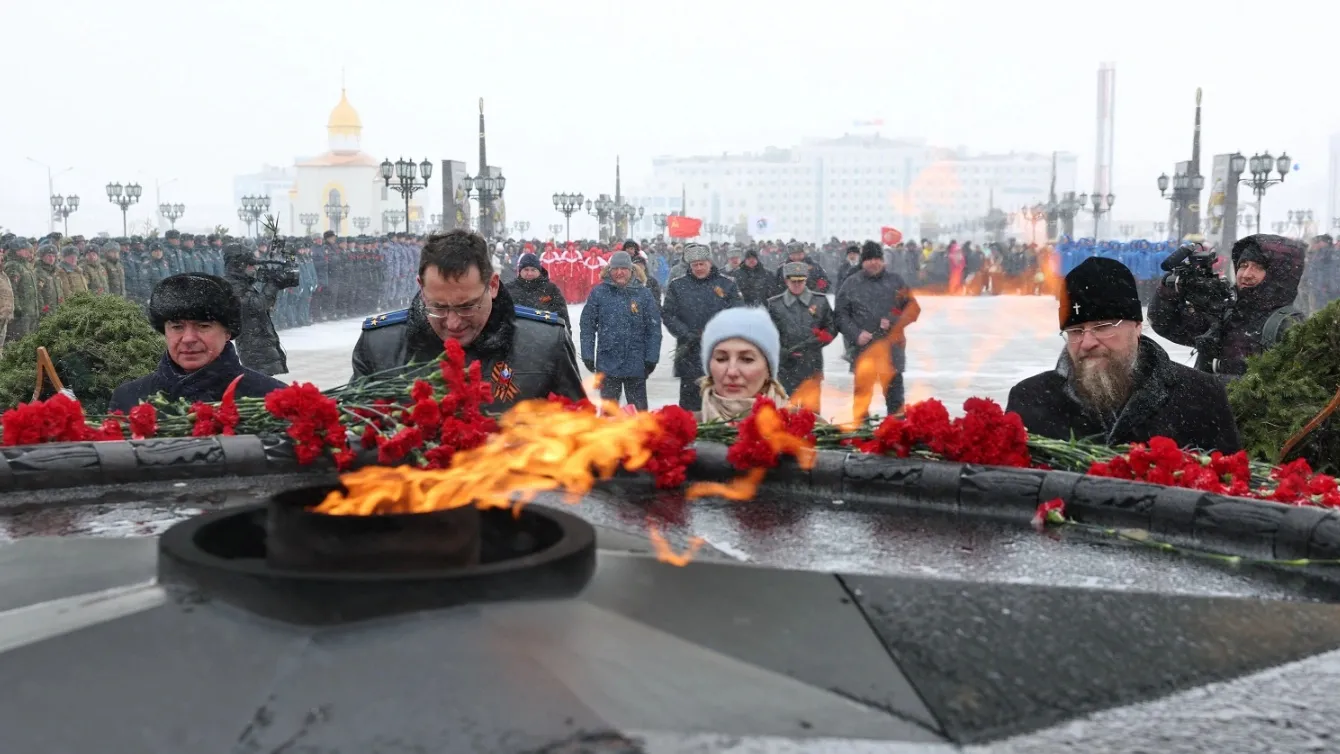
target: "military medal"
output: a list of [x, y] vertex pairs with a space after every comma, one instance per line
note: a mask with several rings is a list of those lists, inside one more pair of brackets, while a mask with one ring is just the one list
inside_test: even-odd
[[813, 316], [817, 316], [817, 304], [812, 304], [808, 309], [809, 313]]
[[636, 301], [630, 301], [630, 309], [631, 313], [636, 314], [638, 313], [638, 306]]
[[546, 295], [539, 298], [539, 303], [548, 303], [553, 300], [551, 296]]
[[725, 296], [724, 290], [719, 286], [715, 286], [714, 289], [715, 294], [720, 298], [724, 298]]
[[492, 368], [491, 376], [493, 383], [493, 397], [495, 401], [511, 401], [516, 397], [519, 391], [512, 381], [513, 371], [505, 362], [499, 361]]

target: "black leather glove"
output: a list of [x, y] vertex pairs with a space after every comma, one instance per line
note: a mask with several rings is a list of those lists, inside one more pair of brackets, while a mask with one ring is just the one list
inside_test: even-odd
[[645, 372], [645, 376], [649, 377], [656, 367], [658, 363], [654, 362], [644, 362]]
[[594, 360], [590, 359], [583, 359], [583, 363], [588, 371], [594, 374], [596, 371], [596, 365]]

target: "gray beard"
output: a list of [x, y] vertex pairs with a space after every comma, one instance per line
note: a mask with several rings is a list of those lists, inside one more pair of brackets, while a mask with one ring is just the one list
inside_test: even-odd
[[1126, 361], [1111, 361], [1104, 365], [1094, 361], [1071, 363], [1069, 382], [1074, 394], [1085, 408], [1102, 416], [1117, 414], [1125, 406], [1133, 391], [1137, 371], [1138, 349]]

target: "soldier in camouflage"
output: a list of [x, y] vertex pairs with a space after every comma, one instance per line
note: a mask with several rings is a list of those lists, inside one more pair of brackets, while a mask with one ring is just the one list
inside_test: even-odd
[[56, 311], [65, 298], [65, 294], [59, 278], [57, 264], [57, 254], [55, 246], [47, 244], [39, 248], [38, 259], [34, 272], [38, 290], [39, 306], [39, 320], [47, 317]]
[[61, 261], [57, 267], [56, 272], [64, 298], [67, 299], [79, 293], [88, 292], [87, 283], [78, 267], [78, 252], [75, 246], [67, 245], [62, 248], [60, 253]]
[[107, 281], [107, 292], [112, 295], [124, 298], [126, 294], [126, 282], [124, 270], [120, 258], [121, 246], [115, 242], [110, 242], [103, 247], [102, 254], [102, 265]]
[[34, 331], [37, 325], [40, 305], [32, 255], [33, 251], [30, 243], [25, 239], [18, 238], [10, 242], [8, 254], [4, 264], [4, 271], [10, 282], [14, 296], [14, 315], [9, 327], [9, 340], [16, 340]]
[[99, 250], [96, 246], [88, 246], [85, 254], [85, 258], [80, 264], [80, 270], [84, 277], [89, 291], [98, 295], [105, 295], [108, 291], [108, 285], [106, 272], [101, 262]]

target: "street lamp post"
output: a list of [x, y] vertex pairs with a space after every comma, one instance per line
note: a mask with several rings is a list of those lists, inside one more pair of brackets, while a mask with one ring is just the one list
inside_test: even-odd
[[570, 241], [570, 224], [571, 216], [582, 208], [585, 201], [584, 196], [580, 193], [554, 193], [552, 198], [555, 209], [565, 216], [567, 230], [566, 240]]
[[406, 216], [403, 210], [384, 210], [382, 217], [382, 223], [383, 231], [392, 230], [399, 225], [399, 224]]
[[618, 235], [619, 225], [623, 223], [628, 235], [632, 235], [632, 225], [642, 218], [645, 210], [643, 206], [635, 206], [617, 199], [613, 204], [612, 211], [613, 230], [614, 235]]
[[[1185, 173], [1177, 173], [1170, 179], [1165, 172], [1158, 177], [1156, 183], [1160, 191], [1160, 196], [1172, 202], [1172, 215], [1176, 220], [1176, 238], [1181, 239], [1184, 235], [1183, 223], [1186, 209], [1195, 203], [1204, 187], [1205, 177], [1199, 174], [1189, 175]], [[1166, 194], [1171, 182], [1172, 194]]]
[[1288, 224], [1283, 221], [1276, 221], [1272, 223], [1273, 229], [1276, 235], [1283, 235], [1288, 228]]
[[326, 216], [330, 222], [331, 228], [338, 236], [340, 233], [341, 223], [343, 219], [349, 217], [350, 211], [349, 205], [345, 204], [340, 204], [328, 201], [323, 208]]
[[1036, 228], [1038, 223], [1045, 219], [1052, 221], [1052, 210], [1041, 203], [1037, 203], [1031, 207], [1027, 206], [1021, 207], [1020, 213], [1020, 217], [1030, 225], [1030, 239], [1032, 243], [1036, 243]]
[[524, 235], [528, 230], [531, 224], [527, 221], [517, 221], [512, 224], [513, 231], [521, 238], [524, 238]]
[[[1248, 185], [1252, 190], [1256, 198], [1256, 232], [1260, 234], [1262, 204], [1265, 193], [1270, 186], [1283, 182], [1291, 167], [1292, 161], [1286, 153], [1282, 153], [1278, 158], [1273, 157], [1268, 151], [1251, 156], [1250, 160], [1240, 153], [1233, 154], [1230, 159], [1230, 172], [1235, 176], [1241, 176], [1246, 170], [1250, 170], [1250, 178], [1237, 178], [1239, 183]], [[1271, 178], [1272, 169], [1278, 173], [1278, 178]]]
[[606, 226], [612, 222], [615, 201], [607, 194], [602, 193], [595, 200], [587, 200], [584, 205], [587, 213], [598, 219], [599, 235], [601, 241], [608, 241], [613, 231]]
[[107, 183], [106, 190], [109, 201], [121, 209], [123, 216], [123, 236], [128, 235], [127, 211], [130, 206], [138, 202], [142, 192], [142, 188], [137, 182], [124, 185], [118, 183]]
[[71, 195], [68, 197], [63, 197], [59, 195], [53, 195], [50, 200], [53, 211], [53, 218], [58, 216], [63, 220], [64, 235], [68, 237], [68, 219], [69, 215], [78, 210], [80, 199], [77, 195]]
[[1297, 225], [1298, 229], [1299, 237], [1302, 238], [1306, 235], [1307, 228], [1313, 221], [1314, 215], [1312, 210], [1300, 210], [1290, 210], [1288, 213], [1288, 221], [1290, 226]]
[[[410, 160], [400, 159], [393, 163], [387, 158], [380, 166], [382, 176], [386, 185], [402, 194], [405, 204], [404, 217], [406, 221], [406, 232], [409, 231], [408, 220], [410, 213], [410, 200], [414, 193], [427, 187], [433, 170], [433, 164], [427, 159], [417, 165]], [[422, 175], [422, 181], [418, 181], [418, 175]], [[393, 174], [396, 181], [392, 183]]]
[[1074, 237], [1074, 218], [1081, 212], [1083, 208], [1074, 191], [1066, 193], [1059, 202], [1049, 202], [1044, 209], [1049, 228], [1055, 226], [1059, 223], [1063, 233], [1068, 236]]
[[[1092, 205], [1089, 209], [1094, 218], [1094, 240], [1098, 241], [1099, 227], [1099, 222], [1102, 215], [1110, 212], [1115, 199], [1114, 194], [1101, 195], [1095, 192], [1092, 196]], [[1088, 203], [1090, 196], [1081, 193], [1077, 199], [1078, 206], [1082, 211]]]
[[312, 229], [319, 220], [321, 216], [317, 213], [302, 213], [298, 216], [300, 221], [305, 227], [305, 232], [309, 237], [312, 233]]
[[562, 224], [555, 223], [548, 225], [548, 229], [550, 232], [552, 238], [556, 240], [558, 234], [562, 232], [564, 227]]
[[159, 211], [162, 216], [169, 220], [171, 229], [175, 229], [175, 222], [183, 216], [185, 208], [183, 204], [164, 203], [159, 205]]
[[[249, 234], [260, 236], [260, 218], [269, 212], [271, 201], [268, 196], [247, 196], [241, 197], [242, 211], [238, 215], [247, 221]], [[254, 234], [251, 228], [252, 224], [256, 225]]]
[[371, 218], [363, 216], [351, 218], [352, 223], [358, 230], [361, 235], [371, 223]]
[[1135, 226], [1132, 224], [1121, 224], [1119, 227], [1119, 232], [1125, 240], [1129, 240], [1134, 236], [1135, 230]]
[[668, 223], [668, 216], [663, 213], [658, 213], [653, 215], [652, 219], [658, 231], [658, 235], [663, 236]]
[[1167, 236], [1166, 236], [1168, 225], [1166, 221], [1156, 221], [1154, 224], [1155, 233], [1166, 240]]

